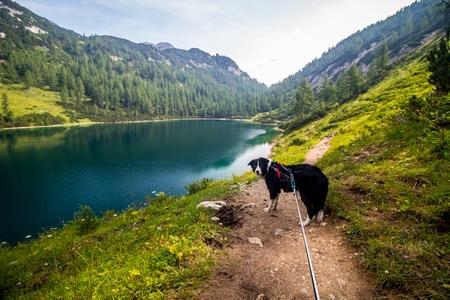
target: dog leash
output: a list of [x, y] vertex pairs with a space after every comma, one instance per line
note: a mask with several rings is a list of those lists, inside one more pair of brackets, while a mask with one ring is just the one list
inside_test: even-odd
[[[289, 172], [289, 176], [281, 172], [281, 175], [290, 180], [293, 192], [294, 192], [295, 199], [301, 227], [302, 233], [305, 249], [307, 256], [308, 265], [313, 288], [314, 295], [314, 299], [320, 300], [315, 274], [313, 268], [311, 256], [310, 254], [303, 223], [299, 203], [298, 196], [296, 192], [296, 188], [295, 181], [294, 177], [290, 169], [281, 164], [277, 163], [279, 165], [285, 170]], [[269, 170], [271, 167], [276, 173], [277, 169], [272, 165], [272, 161], [269, 166]]]
[[314, 295], [314, 299], [319, 300], [320, 300], [320, 298], [316, 281], [315, 274], [313, 268], [311, 257], [308, 246], [305, 232], [301, 214], [298, 198], [296, 191], [295, 181], [292, 172], [291, 173], [289, 169], [290, 174], [290, 178], [292, 187], [295, 197], [298, 214], [300, 219], [300, 223], [303, 237], [304, 244], [307, 256], [308, 265], [312, 283]]

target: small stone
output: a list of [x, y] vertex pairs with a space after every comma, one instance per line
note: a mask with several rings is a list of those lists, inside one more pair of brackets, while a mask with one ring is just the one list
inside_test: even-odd
[[321, 226], [325, 227], [327, 224], [326, 222], [321, 222], [320, 225]]
[[243, 209], [249, 207], [256, 207], [257, 206], [256, 203], [249, 203], [244, 205], [240, 208]]
[[279, 228], [278, 227], [275, 231], [274, 235], [277, 236], [282, 234], [283, 230]]
[[218, 223], [219, 226], [223, 226], [223, 223]]
[[257, 237], [252, 237], [248, 238], [249, 243], [254, 244], [256, 244], [259, 245], [262, 249], [263, 245], [261, 239]]
[[220, 218], [219, 218], [215, 216], [211, 217], [211, 220], [215, 222], [220, 221]]
[[274, 268], [274, 271], [277, 272], [278, 272], [279, 269], [278, 268]]
[[263, 294], [259, 294], [256, 299], [257, 300], [265, 300], [269, 298]]
[[204, 201], [200, 203], [196, 206], [197, 209], [202, 208], [208, 209], [209, 208], [216, 210], [218, 210], [222, 207], [227, 205], [226, 204], [224, 201]]

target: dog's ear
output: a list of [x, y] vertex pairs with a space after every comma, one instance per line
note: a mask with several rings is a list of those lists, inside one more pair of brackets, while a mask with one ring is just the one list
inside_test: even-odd
[[253, 166], [254, 165], [256, 160], [254, 159], [255, 160], [251, 160], [248, 164], [249, 166]]

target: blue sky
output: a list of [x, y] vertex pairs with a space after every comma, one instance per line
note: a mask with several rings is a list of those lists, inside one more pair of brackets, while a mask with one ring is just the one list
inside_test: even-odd
[[18, 3], [64, 27], [86, 35], [96, 34], [117, 36], [137, 42], [154, 42], [168, 41], [178, 48], [188, 49], [196, 47], [213, 54], [217, 53], [231, 57], [245, 71], [251, 76], [267, 84], [275, 83], [296, 72], [307, 63], [350, 34], [368, 25], [385, 18], [414, 1], [408, 0], [317, 0], [313, 1], [301, 0], [240, 0], [60, 0], [17, 0]]

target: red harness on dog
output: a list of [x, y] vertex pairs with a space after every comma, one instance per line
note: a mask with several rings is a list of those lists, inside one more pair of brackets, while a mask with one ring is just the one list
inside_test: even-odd
[[279, 168], [279, 166], [278, 164], [276, 169], [275, 169], [277, 177], [280, 179], [281, 179], [281, 172]]

